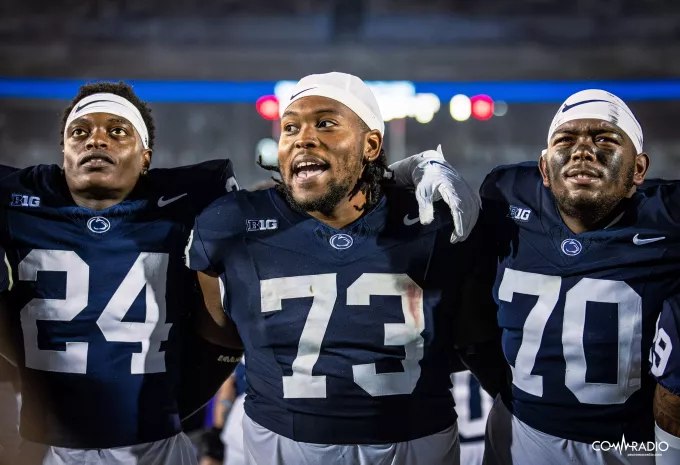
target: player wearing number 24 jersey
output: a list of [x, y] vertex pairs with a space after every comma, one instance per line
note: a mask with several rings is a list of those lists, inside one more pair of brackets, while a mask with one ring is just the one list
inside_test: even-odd
[[655, 383], [649, 375], [648, 355], [654, 334], [654, 326], [664, 301], [680, 290], [680, 192], [677, 185], [663, 185], [637, 192], [634, 187], [643, 181], [649, 159], [642, 151], [642, 133], [627, 106], [614, 96], [602, 91], [584, 91], [569, 98], [558, 112], [549, 134], [548, 151], [544, 154], [539, 168], [535, 162], [497, 168], [485, 179], [481, 191], [484, 212], [477, 226], [485, 229], [498, 244], [499, 261], [493, 293], [499, 305], [498, 321], [503, 333], [503, 350], [513, 372], [512, 395], [495, 404], [488, 421], [486, 463], [518, 463], [532, 465], [542, 463], [654, 463], [654, 457], [634, 457], [596, 447], [601, 440], [611, 443], [653, 441], [652, 397]]
[[310, 76], [301, 80], [283, 114], [279, 161], [282, 184], [277, 188], [252, 193], [240, 192], [219, 199], [197, 217], [187, 258], [189, 267], [221, 277], [224, 308], [239, 330], [246, 352], [247, 391], [244, 422], [244, 440], [248, 464], [326, 463], [353, 464], [389, 463], [442, 465], [458, 462], [458, 442], [449, 373], [457, 348], [495, 336], [495, 324], [489, 332], [475, 317], [483, 312], [464, 314], [461, 302], [468, 269], [462, 263], [472, 264], [473, 238], [452, 246], [449, 241], [453, 226], [449, 213], [439, 210], [431, 225], [419, 224], [416, 201], [411, 193], [381, 184], [385, 156], [381, 149], [383, 124], [374, 95], [358, 77], [337, 73]]
[[182, 252], [196, 209], [217, 193], [204, 190], [205, 185], [224, 186], [225, 161], [217, 161], [180, 169], [151, 170], [129, 199], [99, 212], [74, 205], [60, 192], [64, 176], [57, 165], [40, 165], [20, 171], [4, 180], [0, 189], [2, 234], [13, 276], [8, 297], [12, 327], [17, 328], [23, 400], [21, 434], [26, 440], [64, 447], [109, 447], [150, 442], [180, 432], [176, 400], [180, 359], [190, 309], [197, 307], [196, 292], [187, 292], [195, 278], [183, 265]]
[[[12, 329], [12, 354], [20, 371], [22, 392], [21, 435], [25, 439], [16, 462], [24, 465], [67, 463], [196, 464], [195, 450], [181, 430], [180, 417], [182, 395], [181, 371], [188, 366], [225, 366], [214, 358], [200, 358], [185, 366], [181, 360], [203, 348], [221, 352], [206, 339], [190, 336], [209, 326], [192, 322], [188, 317], [206, 314], [197, 287], [196, 274], [184, 267], [184, 249], [196, 214], [233, 184], [231, 165], [226, 159], [175, 169], [149, 169], [154, 133], [149, 110], [124, 83], [100, 83], [84, 85], [65, 113], [62, 123], [65, 166], [40, 165], [20, 170], [0, 170], [0, 238], [7, 273], [1, 327]], [[6, 352], [6, 334], [1, 349]]]

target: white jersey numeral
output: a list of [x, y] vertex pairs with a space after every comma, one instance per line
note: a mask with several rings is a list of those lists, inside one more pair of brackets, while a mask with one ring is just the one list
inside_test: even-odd
[[66, 272], [65, 298], [61, 299], [51, 298], [34, 298], [26, 304], [20, 312], [20, 316], [24, 339], [25, 361], [26, 367], [45, 371], [85, 374], [87, 369], [88, 342], [65, 342], [65, 350], [41, 350], [38, 345], [38, 320], [57, 321], [71, 321], [88, 305], [89, 267], [75, 252], [58, 250], [32, 250], [19, 264], [18, 269], [19, 281], [37, 281], [39, 271], [48, 272]]
[[[424, 329], [423, 290], [405, 274], [364, 273], [347, 289], [347, 305], [365, 306], [370, 305], [370, 295], [400, 296], [405, 323], [385, 323], [385, 346], [405, 346], [405, 357], [402, 361], [404, 372], [392, 373], [376, 373], [375, 363], [352, 366], [354, 381], [367, 392], [373, 396], [408, 394], [412, 392], [420, 376], [420, 361], [423, 357], [424, 341], [421, 334]], [[292, 364], [292, 376], [283, 376], [284, 398], [326, 398], [326, 375], [312, 375], [312, 371], [319, 358], [323, 341], [337, 298], [337, 274], [322, 274], [296, 277], [275, 278], [261, 281], [261, 312], [268, 312], [282, 310], [282, 300], [298, 298], [312, 297], [312, 304], [299, 341], [297, 355]]]
[[[141, 253], [96, 322], [108, 342], [140, 342], [142, 347], [141, 353], [132, 353], [131, 374], [165, 372], [165, 353], [160, 351], [160, 343], [167, 340], [171, 324], [166, 322], [166, 279], [169, 258], [167, 254]], [[47, 350], [38, 348], [38, 321], [72, 321], [87, 307], [89, 300], [89, 266], [73, 251], [35, 249], [31, 251], [18, 265], [19, 279], [23, 281], [37, 281], [39, 272], [63, 272], [66, 276], [66, 290], [64, 298], [33, 298], [21, 311], [20, 316], [24, 339], [25, 361], [26, 367], [44, 371], [85, 374], [87, 369], [88, 342], [66, 341], [64, 350]], [[145, 287], [146, 317], [144, 322], [122, 322], [135, 299]]]
[[298, 298], [313, 297], [311, 308], [304, 326], [298, 346], [297, 356], [292, 364], [293, 376], [283, 376], [283, 390], [284, 398], [326, 398], [326, 376], [312, 376], [312, 370], [319, 357], [322, 343], [331, 315], [337, 297], [336, 274], [322, 274], [305, 276], [278, 278], [261, 281], [261, 312], [277, 311], [282, 309], [282, 300]]
[[479, 383], [468, 370], [451, 374], [453, 396], [456, 403], [455, 409], [458, 417], [457, 422], [460, 436], [467, 439], [480, 437], [484, 437], [488, 415], [493, 404], [494, 399], [482, 389]]
[[[166, 280], [169, 258], [168, 254], [152, 253], [141, 253], [96, 322], [106, 340], [112, 342], [141, 342], [141, 353], [133, 353], [131, 359], [131, 374], [138, 374], [166, 372], [165, 353], [160, 351], [161, 342], [168, 340], [171, 324], [166, 322]], [[144, 322], [122, 322], [141, 290], [145, 290], [146, 316]]]
[[651, 364], [651, 373], [657, 377], [661, 377], [664, 373], [673, 348], [671, 339], [666, 331], [659, 327], [661, 315], [659, 316], [656, 323], [656, 329], [652, 347], [650, 351], [649, 360]]
[[523, 391], [539, 397], [543, 394], [542, 376], [531, 374], [547, 322], [558, 300], [561, 282], [560, 277], [529, 273], [514, 270], [507, 268], [505, 272], [499, 290], [499, 299], [511, 303], [514, 293], [518, 293], [538, 296], [538, 300], [530, 312], [523, 327], [522, 336], [522, 342], [517, 353], [515, 364], [511, 369], [513, 376], [513, 384]]
[[[563, 352], [566, 364], [565, 385], [582, 404], [622, 404], [641, 386], [641, 343], [642, 299], [627, 283], [620, 281], [584, 278], [565, 295], [562, 335]], [[511, 303], [514, 293], [538, 296], [538, 300], [529, 313], [523, 327], [522, 341], [513, 368], [513, 384], [521, 390], [539, 397], [543, 397], [543, 376], [532, 374], [547, 321], [554, 310], [559, 298], [562, 277], [523, 272], [506, 268], [499, 290], [499, 299]], [[611, 303], [617, 304], [618, 349], [617, 383], [590, 383], [586, 381], [587, 362], [584, 347], [584, 340], [587, 302]]]
[[386, 323], [384, 327], [385, 335], [384, 342], [385, 346], [405, 346], [405, 358], [401, 361], [404, 372], [377, 374], [375, 363], [352, 366], [354, 381], [367, 392], [373, 396], [409, 394], [414, 390], [421, 373], [420, 363], [424, 354], [424, 340], [421, 334], [424, 328], [423, 291], [412, 279], [405, 274], [392, 274], [364, 273], [347, 289], [347, 305], [369, 306], [371, 295], [380, 296], [400, 296], [404, 323]]

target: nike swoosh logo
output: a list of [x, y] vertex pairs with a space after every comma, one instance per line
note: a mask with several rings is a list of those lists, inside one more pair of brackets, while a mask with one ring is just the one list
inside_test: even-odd
[[645, 239], [641, 239], [639, 238], [639, 234], [636, 234], [633, 239], [633, 243], [636, 245], [642, 245], [650, 243], [659, 241], [665, 239], [665, 236], [651, 238]]
[[158, 199], [158, 206], [162, 208], [163, 207], [182, 198], [183, 197], [188, 195], [188, 193], [184, 193], [182, 194], [172, 198], [166, 199], [165, 200], [163, 196]]
[[[103, 99], [105, 100], [96, 100], [92, 101], [80, 106], [76, 109], [76, 113], [80, 111], [84, 108], [95, 103], [100, 102], [111, 102], [108, 100]], [[113, 102], [116, 103], [118, 102]]]
[[441, 162], [435, 161], [436, 160], [431, 160], [427, 163], [430, 165], [438, 165], [442, 167], [444, 169], [448, 171], [453, 173], [454, 172], [451, 167]]
[[290, 97], [290, 100], [294, 99], [294, 98], [302, 93], [313, 89], [317, 87], [313, 87], [301, 91], [295, 94]]
[[589, 103], [599, 102], [612, 103], [610, 102], [605, 100], [597, 99], [590, 99], [592, 100], [587, 100], [579, 102], [569, 105], [565, 105], [562, 110], [561, 112], [563, 113], [577, 106]]
[[445, 164], [434, 160], [430, 160], [428, 163], [431, 165], [438, 165], [442, 166], [446, 168], [448, 168]]
[[420, 221], [418, 216], [412, 219], [408, 217], [410, 216], [408, 215], [409, 214], [405, 215], [403, 221], [405, 225], [410, 226], [419, 222]]

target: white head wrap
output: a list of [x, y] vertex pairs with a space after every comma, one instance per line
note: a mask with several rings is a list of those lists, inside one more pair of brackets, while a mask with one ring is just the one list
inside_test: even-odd
[[138, 109], [128, 100], [120, 96], [109, 93], [97, 93], [88, 96], [77, 102], [68, 116], [65, 127], [68, 127], [71, 122], [82, 116], [93, 113], [108, 113], [122, 117], [129, 121], [140, 135], [143, 144], [145, 148], [149, 148], [149, 137], [148, 130]]
[[376, 97], [368, 86], [359, 78], [353, 75], [337, 72], [322, 74], [315, 74], [304, 77], [297, 83], [292, 92], [290, 100], [280, 107], [280, 116], [282, 116], [286, 109], [295, 101], [301, 98], [311, 96], [322, 96], [338, 101], [349, 108], [371, 129], [377, 129], [384, 135], [385, 126]]
[[629, 136], [639, 154], [643, 152], [643, 137], [642, 128], [630, 109], [620, 98], [606, 91], [597, 89], [590, 89], [578, 92], [570, 96], [562, 105], [552, 121], [548, 134], [548, 142], [557, 128], [566, 122], [579, 119], [597, 119], [607, 121], [617, 126]]

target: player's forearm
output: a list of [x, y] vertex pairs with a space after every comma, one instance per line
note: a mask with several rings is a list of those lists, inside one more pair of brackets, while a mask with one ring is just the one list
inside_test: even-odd
[[216, 428], [222, 429], [225, 423], [226, 418], [230, 411], [234, 401], [236, 398], [236, 391], [233, 373], [222, 386], [217, 395], [213, 411], [213, 423]]
[[670, 392], [660, 385], [657, 385], [654, 398], [654, 416], [656, 423], [661, 429], [674, 436], [680, 437], [680, 397]]
[[217, 326], [223, 326], [228, 322], [228, 318], [224, 312], [222, 298], [222, 294], [220, 291], [220, 282], [218, 276], [213, 276], [203, 272], [198, 272], [197, 275], [198, 281], [203, 298], [205, 309]]
[[205, 311], [198, 310], [194, 318], [194, 331], [204, 340], [213, 345], [235, 350], [243, 350], [243, 345], [235, 325], [230, 320], [220, 327], [204, 313]]
[[235, 325], [227, 315], [223, 311], [222, 301], [218, 278], [214, 278], [202, 273], [198, 273], [198, 281], [203, 295], [204, 307], [196, 309], [193, 313], [192, 318], [195, 331], [205, 340], [213, 344], [233, 349], [243, 349], [241, 340]]

